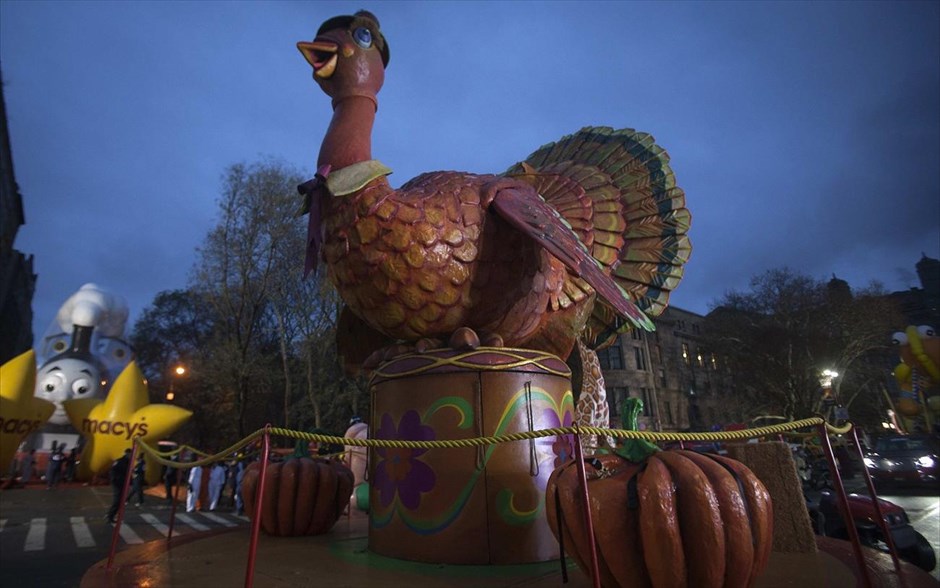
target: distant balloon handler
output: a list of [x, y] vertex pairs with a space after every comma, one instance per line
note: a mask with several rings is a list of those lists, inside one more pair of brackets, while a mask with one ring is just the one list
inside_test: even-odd
[[[188, 483], [187, 504], [186, 512], [193, 512], [196, 508], [201, 488], [202, 472], [202, 467], [192, 467], [189, 473]], [[192, 461], [196, 461], [195, 456]]]
[[226, 473], [225, 467], [221, 463], [217, 463], [210, 469], [209, 485], [208, 489], [210, 502], [209, 511], [216, 511], [225, 481]]
[[[178, 467], [172, 466], [164, 466], [164, 483], [167, 503], [172, 503], [175, 497], [173, 494], [174, 487], [177, 483], [178, 479]], [[174, 462], [178, 462], [178, 456], [174, 455], [169, 459]]]
[[121, 496], [124, 484], [130, 465], [130, 459], [131, 449], [126, 449], [123, 455], [112, 463], [109, 473], [110, 482], [112, 487], [113, 497], [111, 506], [106, 516], [107, 521], [113, 525], [115, 522], [114, 518], [117, 513], [120, 506]]
[[144, 457], [142, 455], [138, 457], [137, 462], [134, 468], [132, 484], [132, 488], [127, 498], [127, 502], [129, 502], [133, 496], [138, 496], [134, 506], [141, 506], [144, 501], [145, 471], [146, 472]]

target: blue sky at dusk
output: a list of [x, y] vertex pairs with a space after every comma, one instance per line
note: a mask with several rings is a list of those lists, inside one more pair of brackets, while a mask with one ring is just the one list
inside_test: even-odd
[[857, 288], [877, 279], [893, 290], [917, 285], [913, 267], [922, 254], [940, 258], [940, 3], [934, 2], [544, 2], [34, 2], [0, 1], [0, 57], [15, 169], [27, 216], [14, 247], [35, 257], [34, 329], [37, 341], [65, 299], [88, 281], [126, 297], [134, 320], [159, 291], [184, 287], [198, 246], [214, 222], [222, 174], [228, 165], [273, 157], [312, 173], [331, 110], [294, 43], [310, 39], [325, 18], [365, 8], [377, 14], [392, 52], [373, 138], [373, 155], [395, 170], [392, 181], [397, 186], [421, 172], [444, 169], [499, 173], [543, 144], [592, 124], [650, 131], [667, 151], [693, 216], [691, 261], [672, 303], [703, 314], [726, 290], [746, 288], [752, 275], [785, 265], [823, 279], [834, 273]]

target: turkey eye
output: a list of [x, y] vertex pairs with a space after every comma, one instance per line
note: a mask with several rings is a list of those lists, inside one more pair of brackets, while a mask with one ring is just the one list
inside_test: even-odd
[[926, 325], [922, 325], [917, 328], [918, 334], [922, 337], [931, 337], [935, 335], [935, 330], [931, 327]]
[[892, 338], [892, 343], [899, 346], [908, 345], [908, 339], [906, 334], [901, 332], [896, 332]]
[[356, 29], [353, 33], [354, 40], [363, 48], [369, 48], [372, 43], [372, 35], [370, 30], [364, 27], [361, 27]]
[[50, 383], [47, 383], [45, 386], [45, 390], [48, 392], [53, 392], [55, 389], [55, 385]]

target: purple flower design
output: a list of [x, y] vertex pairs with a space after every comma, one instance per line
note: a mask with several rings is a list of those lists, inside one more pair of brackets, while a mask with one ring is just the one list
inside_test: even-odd
[[[379, 460], [376, 466], [374, 484], [379, 493], [379, 501], [384, 507], [390, 505], [397, 493], [403, 506], [410, 510], [415, 510], [419, 505], [422, 493], [428, 492], [435, 486], [436, 476], [430, 466], [417, 458], [428, 450], [421, 449], [389, 448], [381, 447], [377, 449]], [[376, 435], [376, 439], [393, 439], [418, 441], [433, 440], [435, 436], [432, 428], [421, 424], [420, 417], [416, 411], [410, 410], [403, 415], [397, 429], [390, 415], [386, 413], [382, 417], [381, 425]]]
[[[550, 448], [555, 456], [553, 466], [556, 468], [571, 459], [574, 453], [573, 435], [560, 435], [555, 437]], [[574, 415], [566, 410], [560, 423], [557, 413], [553, 410], [546, 409], [544, 412], [544, 428], [553, 428], [568, 427], [572, 425]]]

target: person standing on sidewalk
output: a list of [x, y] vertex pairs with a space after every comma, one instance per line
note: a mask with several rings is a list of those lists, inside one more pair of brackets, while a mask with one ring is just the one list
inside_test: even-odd
[[126, 449], [123, 456], [113, 462], [109, 472], [109, 478], [113, 494], [113, 498], [111, 506], [106, 516], [107, 521], [112, 524], [116, 523], [114, 519], [120, 507], [121, 496], [128, 471], [130, 467], [130, 459], [131, 449]]
[[144, 457], [140, 455], [134, 468], [132, 483], [132, 488], [127, 498], [127, 502], [129, 503], [132, 497], [136, 495], [137, 499], [135, 506], [140, 507], [144, 501], [145, 467]]
[[63, 443], [55, 447], [50, 455], [46, 474], [47, 480], [47, 490], [56, 487], [60, 478], [65, 457], [63, 452], [66, 445]]
[[33, 476], [36, 461], [35, 454], [35, 449], [30, 449], [29, 453], [23, 457], [20, 471], [21, 481], [24, 486], [29, 484]]
[[70, 482], [74, 481], [75, 475], [75, 469], [77, 460], [76, 449], [73, 448], [65, 460], [65, 470], [63, 476], [64, 482]]
[[[178, 480], [179, 472], [179, 468], [172, 466], [164, 466], [164, 474], [163, 478], [165, 487], [166, 499], [167, 504], [171, 504], [175, 497], [173, 493]], [[173, 456], [169, 459], [174, 462], [178, 462], [179, 458], [178, 454]]]
[[235, 481], [234, 492], [234, 496], [236, 511], [237, 515], [244, 515], [244, 505], [242, 493], [242, 482], [245, 471], [245, 466], [243, 461], [239, 460], [236, 465], [236, 470], [234, 476]]
[[[199, 496], [201, 490], [202, 468], [197, 466], [190, 469], [188, 481], [187, 503], [186, 508], [187, 512], [192, 512], [196, 509]], [[193, 461], [197, 460], [194, 455]]]
[[209, 479], [209, 486], [208, 488], [210, 504], [209, 511], [215, 511], [217, 507], [225, 481], [226, 473], [225, 468], [221, 463], [217, 462], [210, 470]]

